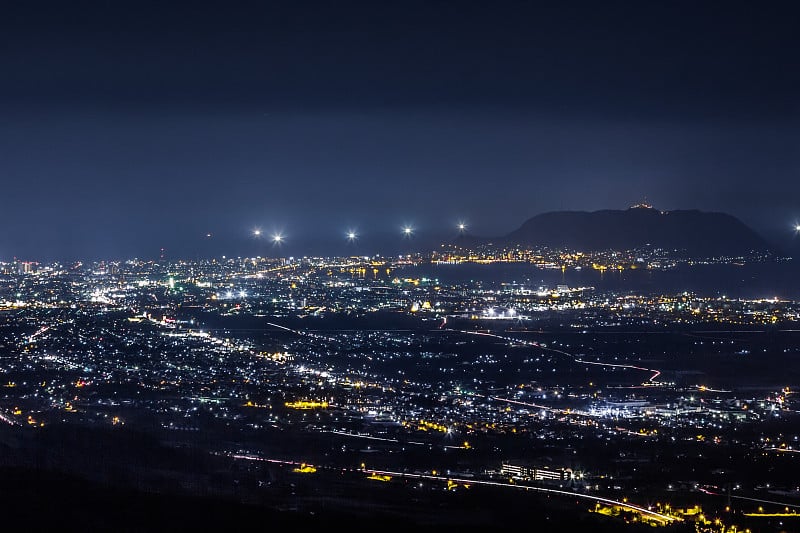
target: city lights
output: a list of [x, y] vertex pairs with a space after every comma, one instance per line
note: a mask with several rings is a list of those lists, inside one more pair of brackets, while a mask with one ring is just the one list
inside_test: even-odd
[[627, 2], [623, 5], [522, 2], [324, 2], [104, 3], [100, 6], [17, 1], [2, 6], [0, 152], [4, 222], [0, 242], [0, 481], [6, 530], [144, 531], [351, 530], [637, 533], [800, 533], [800, 182], [798, 168], [798, 2]]
[[[572, 450], [587, 450], [586, 443], [609, 442], [635, 458], [640, 440], [671, 454], [674, 441], [703, 453], [710, 445], [724, 453], [731, 439], [765, 457], [799, 453], [796, 435], [770, 431], [768, 423], [790, 423], [798, 401], [786, 384], [761, 390], [677, 382], [678, 374], [660, 367], [661, 361], [642, 359], [658, 341], [682, 346], [670, 364], [678, 368], [699, 366], [713, 381], [716, 362], [699, 358], [710, 346], [727, 356], [727, 365], [748, 364], [750, 350], [765, 354], [762, 336], [750, 337], [744, 349], [737, 336], [779, 323], [788, 331], [800, 324], [800, 303], [784, 298], [742, 299], [727, 291], [720, 297], [685, 292], [652, 294], [515, 280], [495, 284], [479, 279], [449, 283], [425, 272], [443, 254], [484, 265], [517, 261], [539, 271], [616, 263], [641, 259], [644, 264], [663, 264], [663, 256], [621, 251], [583, 252], [515, 247], [512, 255], [508, 249], [440, 251], [383, 258], [379, 256], [307, 257], [224, 257], [212, 260], [98, 262], [67, 271], [63, 265], [16, 261], [0, 265], [7, 283], [0, 285], [0, 308], [14, 312], [6, 314], [10, 348], [26, 354], [21, 360], [7, 359], [8, 376], [42, 374], [26, 381], [10, 376], [3, 385], [9, 409], [0, 409], [0, 422], [31, 429], [68, 423], [137, 428], [140, 421], [157, 414], [164, 431], [203, 431], [214, 454], [222, 441], [231, 445], [221, 456], [233, 461], [262, 461], [268, 452], [247, 440], [252, 430], [308, 431], [370, 440], [366, 447], [388, 464], [378, 477], [339, 478], [355, 484], [394, 480], [387, 472], [413, 472], [423, 484], [439, 483], [449, 492], [484, 483], [500, 490], [523, 486], [598, 502], [596, 513], [613, 514], [620, 507], [661, 523], [685, 521], [715, 510], [709, 507], [689, 513], [662, 505], [639, 506], [634, 498], [613, 496], [643, 485], [666, 500], [683, 473], [665, 466], [658, 481], [640, 477], [634, 466], [614, 481], [603, 467], [586, 471], [587, 451], [572, 455], [569, 463], [540, 464], [514, 460], [512, 449], [540, 433]], [[449, 466], [426, 470], [395, 446], [441, 446], [444, 434], [448, 453], [482, 447], [480, 435], [497, 439], [498, 459], [487, 461], [478, 453], [466, 478]], [[282, 452], [292, 473], [313, 474], [329, 466], [306, 463], [310, 447], [296, 442]], [[363, 316], [381, 326], [375, 329], [325, 327]], [[635, 343], [597, 333], [650, 330], [659, 326], [659, 338], [632, 333]], [[358, 373], [336, 365], [343, 345], [359, 360]], [[222, 320], [262, 326], [220, 330], [208, 326]], [[260, 344], [265, 329], [285, 335], [279, 345]], [[96, 394], [97, 404], [87, 408], [76, 388]], [[715, 337], [685, 336], [685, 331], [713, 329]], [[752, 427], [755, 440], [743, 440], [739, 427]], [[614, 358], [595, 357], [590, 350], [601, 346]], [[27, 319], [39, 315], [40, 327], [31, 333]], [[418, 372], [422, 361], [439, 372], [428, 375]], [[420, 328], [397, 328], [405, 320], [416, 321]], [[291, 413], [272, 414], [272, 405], [280, 405]], [[138, 348], [133, 360], [124, 354], [130, 345]], [[754, 369], [750, 368], [739, 380], [748, 384]], [[650, 268], [653, 279], [669, 267]], [[702, 485], [696, 491], [712, 493], [719, 489]], [[497, 379], [508, 373], [515, 377], [505, 384]], [[74, 295], [52, 301], [50, 293]], [[558, 316], [554, 327], [548, 327], [547, 316]], [[349, 240], [358, 237], [353, 228], [344, 234]], [[284, 241], [282, 233], [273, 234], [275, 244]]]

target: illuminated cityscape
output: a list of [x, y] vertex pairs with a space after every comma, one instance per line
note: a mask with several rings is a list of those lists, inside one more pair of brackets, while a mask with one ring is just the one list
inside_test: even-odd
[[[35, 461], [41, 434], [74, 428], [87, 433], [139, 431], [165, 448], [204, 454], [203, 468], [165, 467], [72, 455], [68, 446], [48, 462], [102, 484], [124, 477], [146, 490], [167, 493], [193, 491], [307, 513], [322, 512], [321, 491], [357, 516], [393, 512], [356, 495], [375, 484], [391, 486], [398, 509], [406, 497], [429, 503], [451, 493], [454, 507], [464, 498], [496, 498], [501, 491], [535, 492], [616, 521], [707, 531], [740, 531], [795, 521], [798, 495], [795, 455], [800, 450], [795, 392], [800, 376], [792, 362], [800, 353], [800, 301], [789, 299], [607, 290], [563, 283], [536, 285], [526, 278], [446, 281], [431, 275], [470, 267], [463, 262], [441, 264], [439, 251], [424, 255], [385, 257], [224, 258], [196, 261], [105, 261], [89, 263], [4, 263], [0, 289], [3, 356], [0, 412], [10, 464]], [[564, 273], [536, 255], [518, 274]], [[553, 254], [564, 262], [592, 254]], [[486, 267], [483, 255], [471, 265]], [[613, 275], [600, 268], [594, 277]], [[134, 453], [122, 446], [121, 457]]]
[[790, 2], [670, 2], [362, 1], [5, 2], [0, 20], [0, 485], [6, 530], [118, 533], [341, 530], [728, 533], [800, 533], [800, 180], [798, 174], [800, 7]]

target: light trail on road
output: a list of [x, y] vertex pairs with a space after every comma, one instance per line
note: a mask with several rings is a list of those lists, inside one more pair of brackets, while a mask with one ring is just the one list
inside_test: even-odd
[[460, 330], [449, 330], [466, 334], [486, 336], [496, 338], [508, 342], [516, 343], [523, 346], [533, 346], [542, 350], [554, 352], [571, 358], [574, 362], [582, 364], [636, 370], [646, 372], [653, 372], [652, 376], [647, 380], [653, 383], [661, 374], [661, 370], [646, 368], [628, 364], [618, 364], [589, 361], [584, 360], [575, 355], [565, 351], [547, 347], [535, 341], [527, 341], [499, 335], [487, 332]]

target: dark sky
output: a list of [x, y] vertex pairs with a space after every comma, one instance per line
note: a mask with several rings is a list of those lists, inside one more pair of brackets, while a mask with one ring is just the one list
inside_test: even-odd
[[[162, 246], [169, 256], [334, 253], [394, 251], [404, 224], [413, 225], [416, 242], [455, 235], [458, 220], [480, 236], [504, 235], [535, 214], [557, 209], [587, 210], [624, 208], [645, 198], [658, 208], [728, 211], [773, 240], [792, 240], [791, 225], [800, 218], [800, 13], [791, 2], [630, 1], [626, 2], [401, 1], [255, 2], [4, 2], [0, 16], [0, 168], [3, 208], [0, 259], [157, 257]], [[250, 233], [281, 231], [287, 240], [280, 250]], [[358, 230], [358, 243], [347, 245], [346, 230]]]

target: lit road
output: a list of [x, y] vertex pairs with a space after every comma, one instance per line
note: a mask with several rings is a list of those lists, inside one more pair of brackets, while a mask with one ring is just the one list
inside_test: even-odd
[[736, 495], [729, 495], [725, 493], [716, 492], [706, 489], [699, 489], [704, 493], [709, 495], [730, 497], [731, 499], [735, 499], [754, 502], [780, 506], [786, 508], [800, 509], [800, 504], [783, 502], [776, 501]]
[[521, 490], [579, 498], [597, 503], [602, 503], [636, 511], [666, 523], [681, 521], [680, 518], [659, 513], [637, 505], [602, 497], [563, 490], [514, 484], [495, 481], [436, 476], [424, 474], [413, 474], [398, 472], [365, 469], [364, 472], [371, 474], [410, 478], [425, 479], [439, 481], [448, 481], [469, 485], [479, 485]]
[[523, 346], [533, 346], [542, 350], [553, 352], [571, 358], [574, 362], [582, 364], [618, 368], [629, 369], [653, 373], [648, 381], [653, 382], [662, 374], [660, 370], [646, 368], [628, 364], [617, 364], [588, 361], [581, 359], [573, 354], [562, 350], [546, 347], [535, 341], [527, 341], [486, 332], [481, 332], [461, 330], [451, 330], [466, 334], [486, 336], [496, 338], [507, 342], [516, 343]]
[[13, 419], [9, 417], [2, 413], [0, 413], [0, 421], [5, 423], [11, 426], [16, 426], [21, 425]]
[[[421, 474], [383, 470], [363, 469], [347, 469], [351, 472], [362, 472], [369, 475], [388, 476], [393, 478], [422, 479], [431, 481], [444, 482], [450, 481], [458, 484], [473, 486], [478, 485], [482, 486], [495, 487], [512, 490], [521, 490], [553, 495], [578, 498], [596, 503], [601, 503], [635, 511], [664, 523], [681, 522], [681, 518], [664, 514], [630, 503], [597, 496], [564, 490], [522, 485], [504, 482], [453, 477], [449, 476], [436, 476], [429, 474]], [[229, 454], [234, 459], [265, 462], [295, 467], [300, 466], [315, 467], [304, 462], [263, 458], [259, 456], [246, 454]]]

